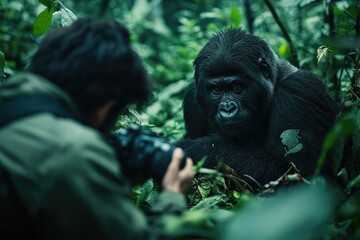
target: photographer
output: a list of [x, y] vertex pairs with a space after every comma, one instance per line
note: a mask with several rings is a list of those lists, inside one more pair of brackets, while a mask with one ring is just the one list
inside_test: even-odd
[[[9, 79], [4, 81], [0, 93], [0, 231], [2, 236], [7, 236], [11, 239], [145, 239], [161, 237], [161, 218], [168, 214], [177, 215], [187, 208], [183, 193], [190, 186], [193, 176], [191, 159], [187, 158], [185, 168], [179, 168], [184, 153], [178, 148], [173, 151], [172, 158], [161, 183], [162, 191], [150, 210], [151, 222], [132, 203], [130, 185], [114, 149], [108, 143], [104, 135], [109, 132], [119, 114], [130, 103], [141, 103], [147, 99], [150, 86], [143, 66], [138, 56], [131, 48], [128, 31], [121, 25], [114, 21], [84, 19], [77, 21], [70, 26], [53, 31], [44, 38], [32, 58], [27, 72], [20, 73]], [[140, 178], [147, 174], [138, 172]]]

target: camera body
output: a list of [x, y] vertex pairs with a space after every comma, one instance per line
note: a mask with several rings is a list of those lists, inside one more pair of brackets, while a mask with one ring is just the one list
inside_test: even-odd
[[[141, 129], [138, 125], [132, 124], [126, 129], [119, 129], [111, 139], [112, 144], [116, 151], [123, 170], [124, 175], [125, 175], [131, 179], [135, 177], [139, 174], [147, 178], [153, 178], [156, 182], [161, 183], [167, 169], [172, 159], [172, 156], [176, 146], [169, 143], [158, 137], [152, 131]], [[180, 169], [184, 167], [186, 162], [186, 157], [184, 152], [183, 158], [180, 165]]]

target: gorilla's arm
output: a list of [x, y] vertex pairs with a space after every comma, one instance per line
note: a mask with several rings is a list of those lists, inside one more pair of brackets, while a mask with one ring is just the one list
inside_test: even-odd
[[[183, 140], [180, 144], [194, 160], [199, 160], [204, 156], [208, 156], [207, 167], [215, 167], [220, 160], [232, 168], [240, 175], [247, 174], [253, 177], [263, 184], [279, 177], [288, 169], [290, 161], [295, 163], [304, 176], [313, 175], [322, 146], [325, 134], [331, 127], [340, 111], [340, 107], [327, 92], [326, 85], [309, 72], [297, 69], [289, 63], [278, 58], [265, 41], [258, 37], [252, 35], [241, 29], [229, 29], [216, 35], [202, 48], [194, 62], [195, 70], [194, 78], [187, 91], [184, 102], [184, 114], [187, 139]], [[299, 130], [300, 140], [304, 147], [298, 152], [286, 155], [286, 151], [280, 137], [283, 132], [289, 129]], [[324, 172], [330, 173], [330, 166], [325, 166]]]
[[[327, 131], [331, 126], [336, 116], [340, 111], [340, 106], [328, 93], [326, 89], [326, 85], [309, 72], [299, 70], [285, 78], [280, 84], [276, 86], [269, 118], [269, 127], [267, 136], [265, 140], [265, 146], [251, 147], [240, 145], [235, 142], [216, 135], [211, 135], [194, 140], [190, 139], [186, 139], [179, 142], [179, 146], [185, 149], [190, 157], [196, 162], [207, 156], [205, 167], [216, 167], [220, 160], [234, 169], [240, 176], [244, 174], [250, 175], [262, 184], [264, 184], [281, 176], [289, 167], [289, 162], [293, 162], [300, 170], [303, 176], [307, 176], [313, 174], [321, 149], [323, 139]], [[300, 141], [303, 145], [303, 149], [294, 154], [290, 154], [285, 157], [286, 151], [280, 137], [281, 133], [288, 129], [299, 129], [300, 133]], [[207, 126], [205, 120], [202, 122], [195, 122], [201, 127]], [[329, 173], [331, 167], [327, 165], [324, 170], [325, 173]], [[199, 112], [194, 112], [195, 117]]]
[[[190, 139], [186, 139], [179, 142], [178, 145], [186, 150], [187, 154], [193, 159], [195, 163], [205, 157], [207, 158], [203, 167], [214, 168], [221, 162], [234, 169], [239, 176], [245, 179], [244, 174], [249, 175], [255, 179], [261, 184], [264, 184], [276, 179], [285, 173], [288, 168], [289, 170], [290, 164], [283, 157], [277, 158], [266, 151], [259, 148], [244, 147], [236, 144], [216, 135], [211, 135], [194, 140]], [[254, 186], [251, 182], [247, 181], [250, 185]]]
[[[340, 111], [340, 105], [328, 94], [326, 85], [322, 82], [312, 73], [305, 71], [299, 70], [281, 81], [276, 87], [269, 118], [269, 129], [265, 147], [273, 155], [279, 157], [285, 156], [285, 151], [284, 146], [281, 142], [280, 136], [282, 132], [288, 129], [300, 129], [300, 141], [303, 145], [303, 149], [294, 154], [290, 154], [286, 157], [288, 161], [292, 161], [301, 171], [304, 176], [309, 175], [313, 173], [321, 150], [324, 137], [327, 132], [331, 127], [337, 115]], [[325, 172], [330, 171], [329, 166], [326, 166]]]

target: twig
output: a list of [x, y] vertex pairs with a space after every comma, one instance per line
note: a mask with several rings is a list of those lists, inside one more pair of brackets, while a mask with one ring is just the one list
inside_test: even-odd
[[243, 176], [248, 178], [254, 182], [257, 186], [259, 186], [260, 189], [263, 190], [263, 188], [259, 182], [249, 175], [245, 174]]
[[293, 162], [290, 162], [291, 167], [289, 168], [285, 174], [287, 174], [292, 170], [293, 170], [297, 173], [300, 173], [301, 172], [296, 166]]
[[[253, 192], [253, 188], [244, 180], [239, 177], [230, 174], [226, 174], [218, 171], [219, 170], [204, 168], [200, 168], [198, 171], [198, 173], [202, 174], [209, 175], [217, 177], [221, 177], [228, 178], [237, 184], [237, 181], [241, 182], [244, 185], [252, 192]], [[261, 188], [261, 185], [254, 179], [249, 176], [246, 177], [250, 178], [252, 181], [256, 182]], [[243, 185], [242, 188], [244, 189]]]
[[299, 67], [299, 62], [297, 52], [292, 40], [288, 32], [285, 27], [285, 25], [281, 22], [280, 18], [277, 13], [275, 9], [271, 3], [270, 0], [264, 0], [265, 3], [269, 9], [272, 14], [275, 21], [278, 25], [280, 28], [284, 36], [284, 37], [288, 43], [291, 51], [293, 62], [293, 64], [297, 67]]

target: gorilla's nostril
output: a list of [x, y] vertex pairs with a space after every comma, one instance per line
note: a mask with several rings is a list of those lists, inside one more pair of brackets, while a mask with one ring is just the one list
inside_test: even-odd
[[230, 112], [235, 111], [237, 108], [234, 106], [230, 106], [229, 104], [227, 111]]
[[239, 106], [233, 101], [231, 101], [227, 103], [228, 107], [231, 108], [236, 108]]
[[219, 109], [219, 113], [221, 117], [227, 118], [235, 116], [238, 110], [238, 106], [235, 102], [231, 101], [229, 102], [224, 102], [220, 103]]

